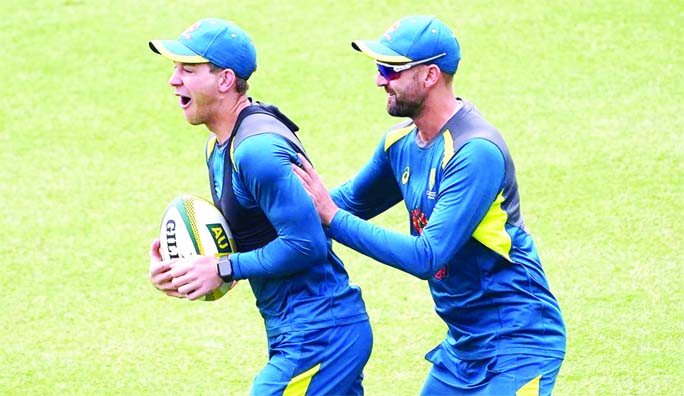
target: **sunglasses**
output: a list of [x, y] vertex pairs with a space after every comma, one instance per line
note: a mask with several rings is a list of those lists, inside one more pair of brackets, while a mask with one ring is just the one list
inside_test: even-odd
[[379, 62], [376, 62], [379, 74], [388, 81], [392, 81], [400, 77], [400, 73], [413, 67], [418, 65], [425, 64], [446, 55], [446, 53], [442, 53], [435, 56], [421, 60], [411, 62], [402, 64], [391, 64]]

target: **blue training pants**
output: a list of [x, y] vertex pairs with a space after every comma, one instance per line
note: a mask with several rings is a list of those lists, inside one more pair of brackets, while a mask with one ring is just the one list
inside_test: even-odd
[[366, 321], [346, 325], [307, 331], [289, 332], [268, 338], [270, 360], [254, 380], [251, 395], [256, 396], [282, 395], [287, 396], [316, 396], [323, 395], [346, 396], [363, 396], [363, 369], [371, 354], [373, 337], [370, 323]]
[[421, 391], [421, 396], [440, 396], [444, 395], [457, 396], [550, 396], [563, 360], [558, 358], [530, 355], [500, 355], [480, 360], [460, 360], [453, 357], [445, 359], [442, 353], [437, 356], [429, 354], [425, 357], [434, 364]]

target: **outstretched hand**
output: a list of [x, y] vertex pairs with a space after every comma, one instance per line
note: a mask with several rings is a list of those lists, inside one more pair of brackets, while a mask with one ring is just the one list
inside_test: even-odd
[[312, 199], [322, 223], [326, 226], [330, 224], [333, 218], [339, 209], [333, 201], [326, 187], [321, 180], [318, 174], [303, 155], [297, 154], [302, 166], [298, 167], [296, 164], [292, 164], [293, 171], [301, 181], [305, 189]]

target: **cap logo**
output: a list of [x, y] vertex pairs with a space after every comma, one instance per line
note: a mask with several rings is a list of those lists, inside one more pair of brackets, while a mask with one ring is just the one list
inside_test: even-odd
[[401, 22], [401, 20], [397, 21], [393, 24], [385, 31], [384, 36], [388, 41], [391, 41], [392, 39], [392, 35], [390, 34], [394, 32], [398, 29]]
[[198, 22], [196, 22], [189, 27], [182, 33], [181, 34], [183, 37], [189, 40], [192, 38], [191, 33], [199, 28], [200, 24], [201, 24], [199, 20]]

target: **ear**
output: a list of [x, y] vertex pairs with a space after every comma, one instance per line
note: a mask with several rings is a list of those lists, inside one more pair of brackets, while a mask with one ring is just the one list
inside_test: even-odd
[[441, 72], [438, 66], [433, 64], [429, 64], [431, 65], [427, 65], [426, 72], [424, 80], [424, 86], [427, 88], [434, 86], [439, 80], [441, 75]]
[[220, 72], [217, 82], [218, 84], [218, 89], [220, 93], [227, 93], [231, 88], [231, 87], [235, 86], [236, 80], [236, 76], [233, 70], [229, 69], [225, 69]]

